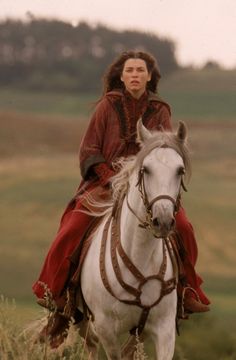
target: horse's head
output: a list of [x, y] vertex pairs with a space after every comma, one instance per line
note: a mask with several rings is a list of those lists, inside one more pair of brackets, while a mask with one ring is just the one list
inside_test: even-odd
[[185, 124], [180, 122], [176, 133], [156, 132], [151, 132], [144, 127], [140, 120], [137, 126], [137, 138], [141, 146], [141, 150], [138, 156], [137, 160], [139, 172], [138, 179], [138, 185], [152, 226], [155, 228], [155, 232], [160, 236], [167, 236], [173, 229], [175, 225], [175, 213], [178, 209], [180, 197], [181, 183], [183, 186], [183, 179], [186, 169], [189, 165], [189, 160], [187, 155], [186, 140], [187, 132]]

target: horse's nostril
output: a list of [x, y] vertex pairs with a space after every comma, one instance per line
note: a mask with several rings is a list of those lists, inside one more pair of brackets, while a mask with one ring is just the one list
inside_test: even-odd
[[154, 218], [153, 220], [153, 224], [155, 227], [159, 227], [159, 222], [157, 218]]

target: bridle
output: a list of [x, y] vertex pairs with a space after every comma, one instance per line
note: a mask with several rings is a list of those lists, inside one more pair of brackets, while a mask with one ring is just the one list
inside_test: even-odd
[[157, 235], [153, 223], [153, 217], [152, 208], [153, 204], [160, 200], [169, 200], [174, 205], [174, 209], [173, 213], [174, 217], [178, 211], [180, 206], [181, 194], [181, 186], [185, 192], [187, 190], [183, 180], [183, 175], [181, 178], [180, 188], [176, 199], [175, 199], [169, 195], [165, 194], [156, 196], [150, 201], [148, 201], [147, 192], [146, 192], [144, 176], [145, 171], [144, 167], [141, 167], [138, 173], [138, 180], [136, 186], [137, 186], [141, 196], [145, 209], [146, 218], [143, 221], [141, 218], [135, 211], [131, 206], [128, 199], [128, 195], [127, 193], [126, 199], [128, 208], [139, 221], [140, 222], [139, 226], [149, 230], [153, 233], [154, 236], [158, 238], [162, 238], [164, 236]]

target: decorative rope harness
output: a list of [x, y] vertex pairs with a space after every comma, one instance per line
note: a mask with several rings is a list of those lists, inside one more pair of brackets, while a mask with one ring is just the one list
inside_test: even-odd
[[[136, 217], [140, 222], [139, 226], [150, 230], [156, 238], [162, 238], [163, 252], [163, 259], [157, 274], [145, 277], [133, 263], [123, 249], [120, 239], [120, 229], [121, 207], [116, 206], [116, 208], [112, 215], [108, 219], [104, 228], [101, 244], [100, 255], [100, 273], [104, 286], [111, 295], [120, 302], [131, 305], [135, 305], [141, 308], [142, 312], [137, 326], [130, 330], [131, 335], [137, 332], [140, 336], [143, 330], [150, 311], [153, 307], [160, 303], [163, 297], [172, 292], [177, 287], [178, 271], [176, 260], [170, 241], [169, 237], [162, 237], [156, 234], [152, 221], [152, 205], [156, 202], [162, 199], [170, 200], [174, 206], [174, 213], [177, 213], [180, 203], [180, 196], [179, 194], [176, 200], [168, 195], [160, 195], [154, 198], [152, 201], [148, 202], [143, 176], [144, 170], [141, 168], [138, 179], [137, 185], [141, 195], [146, 211], [146, 219], [142, 220], [135, 212], [130, 205], [127, 197], [127, 205], [129, 209]], [[135, 297], [133, 300], [120, 298], [116, 296], [109, 282], [106, 270], [105, 262], [105, 258], [109, 228], [111, 227], [110, 249], [112, 266], [118, 282], [125, 291]], [[158, 280], [161, 284], [161, 289], [160, 294], [156, 300], [150, 305], [143, 304], [141, 298], [143, 286], [150, 280]], [[118, 260], [118, 253], [126, 267], [138, 281], [138, 286], [134, 287], [125, 282], [122, 276], [122, 274]], [[174, 276], [168, 280], [164, 279], [166, 274], [167, 266], [167, 251], [169, 253], [173, 268]], [[181, 180], [181, 185], [184, 187]]]

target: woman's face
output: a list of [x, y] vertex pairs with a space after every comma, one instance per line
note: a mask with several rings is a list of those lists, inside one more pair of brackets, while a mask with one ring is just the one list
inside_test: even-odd
[[127, 91], [129, 91], [134, 98], [138, 98], [145, 92], [147, 83], [151, 78], [151, 74], [148, 73], [148, 71], [146, 63], [143, 59], [135, 58], [131, 58], [125, 61], [121, 77], [121, 81], [124, 82], [125, 87]]

